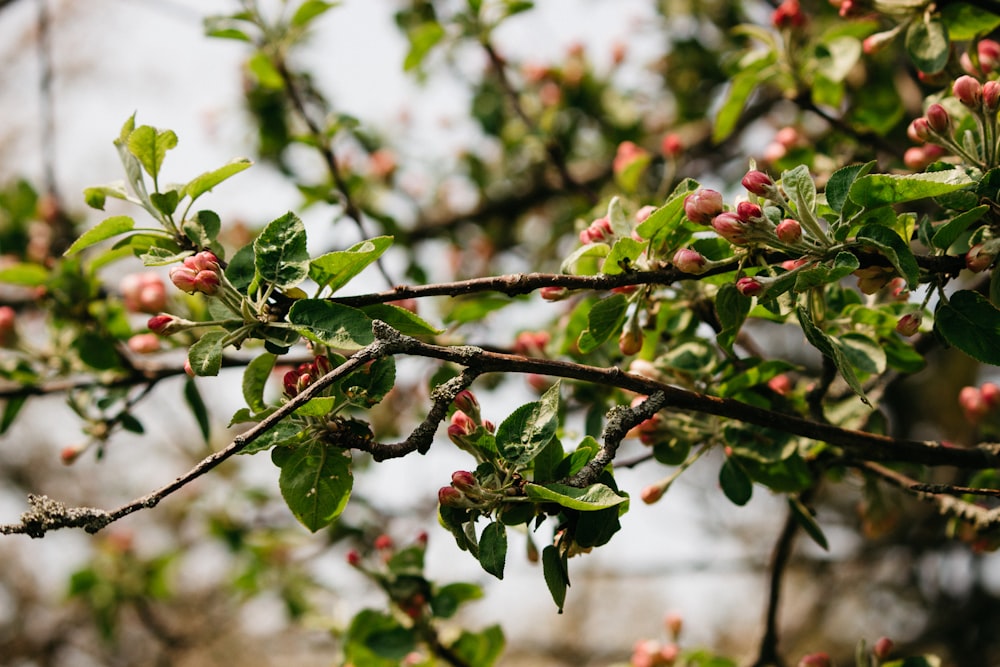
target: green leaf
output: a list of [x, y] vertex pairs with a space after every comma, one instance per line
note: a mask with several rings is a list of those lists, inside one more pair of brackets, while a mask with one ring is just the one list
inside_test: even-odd
[[950, 53], [950, 44], [947, 27], [936, 14], [926, 12], [922, 20], [916, 20], [912, 22], [906, 32], [904, 43], [907, 51], [914, 63], [922, 72], [931, 73], [938, 72], [944, 68], [948, 61]]
[[504, 650], [505, 640], [502, 629], [499, 625], [493, 625], [478, 633], [474, 633], [464, 630], [454, 644], [449, 648], [467, 665], [474, 665], [478, 667], [492, 667], [496, 662]]
[[248, 407], [255, 412], [263, 410], [266, 406], [263, 399], [264, 390], [277, 358], [276, 355], [265, 352], [256, 357], [247, 364], [242, 379], [242, 393]]
[[209, 442], [210, 438], [211, 425], [208, 411], [195, 382], [193, 378], [188, 378], [185, 383], [183, 391], [184, 397], [187, 404], [193, 415], [206, 444]]
[[496, 434], [496, 443], [501, 454], [511, 465], [520, 466], [530, 463], [552, 439], [555, 435], [558, 423], [558, 415], [561, 383], [557, 382], [545, 392], [539, 401], [520, 406], [499, 425]]
[[175, 190], [171, 189], [164, 192], [154, 192], [149, 195], [151, 201], [156, 209], [165, 215], [169, 216], [173, 214], [177, 207], [179, 200], [179, 193]]
[[309, 277], [318, 285], [320, 290], [328, 287], [333, 294], [346, 284], [368, 266], [374, 262], [392, 245], [393, 237], [389, 236], [382, 236], [360, 242], [343, 251], [336, 251], [325, 254], [310, 261], [308, 272]]
[[156, 180], [158, 176], [167, 151], [176, 147], [178, 141], [175, 133], [171, 130], [159, 130], [146, 124], [132, 131], [128, 136], [126, 144], [128, 151], [137, 158], [149, 176]]
[[556, 546], [548, 545], [542, 551], [543, 576], [553, 599], [561, 615], [565, 603], [566, 593], [569, 586], [568, 565], [566, 558], [560, 554]]
[[736, 505], [743, 506], [749, 501], [752, 495], [752, 483], [749, 477], [739, 464], [731, 457], [726, 459], [720, 471], [719, 482], [727, 498]]
[[[243, 448], [239, 453], [243, 455], [252, 455], [273, 448], [277, 448], [272, 456], [276, 455], [280, 460], [281, 456], [276, 453], [280, 451], [286, 456], [292, 451], [294, 446], [302, 443], [303, 433], [300, 425], [286, 420], [278, 423]], [[260, 415], [255, 415], [259, 419], [251, 419], [248, 421], [257, 421], [264, 418], [270, 411], [266, 411]], [[235, 421], [238, 416], [234, 415], [234, 423], [239, 423], [246, 420]]]
[[883, 346], [874, 340], [863, 334], [855, 332], [849, 332], [833, 340], [852, 367], [868, 374], [881, 374], [885, 369], [887, 360], [885, 351]]
[[460, 582], [444, 585], [434, 593], [429, 601], [433, 614], [438, 618], [451, 618], [463, 603], [483, 598], [483, 591], [481, 587], [475, 584]]
[[300, 416], [315, 417], [323, 417], [331, 413], [337, 403], [338, 398], [331, 396], [326, 397], [316, 397], [312, 398], [304, 404], [295, 409], [295, 414]]
[[882, 663], [880, 667], [941, 667], [941, 660], [937, 656], [929, 655], [924, 656], [913, 656]]
[[583, 332], [578, 341], [578, 346], [581, 353], [587, 353], [597, 348], [619, 332], [625, 320], [628, 304], [627, 298], [623, 294], [616, 293], [597, 302], [591, 309], [588, 315], [588, 329]]
[[450, 308], [444, 315], [444, 321], [448, 323], [461, 324], [480, 320], [490, 313], [508, 306], [514, 302], [511, 298], [499, 296], [495, 297], [477, 295], [476, 297], [461, 298], [451, 299]]
[[310, 260], [307, 245], [306, 231], [302, 221], [293, 212], [289, 212], [270, 222], [254, 241], [254, 264], [258, 277], [280, 289], [288, 289], [297, 285], [308, 276]]
[[0, 435], [5, 434], [14, 422], [18, 414], [27, 401], [27, 395], [11, 397], [5, 402], [2, 416], [0, 416]]
[[89, 187], [84, 189], [84, 196], [86, 204], [92, 208], [99, 210], [104, 210], [106, 198], [110, 196], [117, 199], [124, 200], [128, 197], [124, 182], [117, 182], [110, 185]]
[[968, 186], [974, 182], [964, 171], [957, 169], [949, 169], [941, 171], [927, 173], [899, 175], [893, 174], [879, 174], [867, 175], [856, 179], [850, 188], [849, 196], [852, 201], [864, 207], [875, 207], [901, 203], [934, 197], [956, 191]]
[[948, 343], [980, 362], [1000, 366], [1000, 311], [990, 303], [988, 299], [977, 293], [969, 290], [962, 290], [953, 294], [948, 301], [938, 308], [935, 315], [935, 328]]
[[632, 264], [646, 249], [647, 244], [628, 237], [624, 237], [617, 240], [613, 246], [610, 253], [605, 259], [601, 269], [603, 273], [610, 275], [615, 275], [623, 273], [633, 269]]
[[193, 201], [219, 184], [234, 175], [252, 166], [253, 162], [246, 158], [236, 158], [225, 165], [212, 171], [206, 172], [196, 177], [183, 186], [182, 194], [186, 195]]
[[792, 515], [801, 528], [821, 547], [825, 550], [829, 551], [829, 544], [822, 530], [811, 511], [803, 504], [799, 498], [790, 495], [787, 500]]
[[732, 79], [725, 98], [715, 120], [712, 137], [713, 143], [718, 144], [727, 138], [735, 129], [743, 109], [751, 94], [757, 86], [766, 80], [763, 72], [771, 66], [773, 59], [773, 54], [756, 60], [743, 67]]
[[738, 333], [750, 310], [752, 299], [741, 294], [732, 282], [727, 282], [719, 288], [716, 298], [715, 307], [721, 328], [716, 337], [719, 344], [724, 349], [731, 352]]
[[683, 209], [684, 201], [689, 194], [699, 188], [699, 184], [691, 178], [685, 178], [673, 191], [665, 204], [656, 210], [645, 220], [636, 227], [635, 231], [644, 239], [653, 240], [661, 236], [667, 239], [681, 226], [686, 219]]
[[391, 615], [375, 610], [365, 609], [355, 615], [344, 638], [345, 662], [358, 667], [397, 667], [402, 663], [404, 657], [416, 647], [416, 639], [413, 630], [405, 628]]
[[39, 264], [31, 263], [15, 263], [3, 267], [0, 271], [0, 283], [33, 287], [45, 284], [48, 280], [50, 274], [48, 269]]
[[619, 516], [626, 505], [621, 507], [615, 506], [601, 510], [584, 512], [577, 514], [576, 523], [573, 533], [574, 542], [583, 549], [605, 545], [620, 530], [621, 526]]
[[956, 216], [951, 220], [939, 226], [936, 230], [932, 238], [932, 242], [935, 247], [946, 251], [959, 237], [963, 233], [975, 222], [981, 218], [990, 207], [984, 204], [971, 209]]
[[408, 72], [419, 67], [432, 48], [440, 42], [445, 36], [445, 29], [437, 21], [425, 21], [407, 31], [407, 36], [410, 42], [410, 48], [404, 60], [403, 69]]
[[353, 484], [351, 468], [351, 451], [330, 446], [320, 441], [314, 440], [291, 450], [289, 454], [279, 457], [276, 463], [281, 470], [279, 478], [279, 487], [282, 495], [295, 517], [312, 533], [332, 523], [341, 514], [349, 499]]
[[982, 9], [968, 2], [950, 2], [939, 6], [942, 19], [946, 26], [950, 40], [961, 41], [970, 40], [980, 35], [988, 34], [1000, 26], [1000, 14]]
[[254, 77], [263, 88], [279, 91], [284, 88], [284, 80], [281, 74], [267, 54], [258, 50], [250, 58], [247, 63], [247, 67]]
[[319, 299], [301, 299], [294, 303], [288, 313], [288, 320], [299, 333], [308, 338], [336, 349], [357, 350], [375, 341], [371, 330], [372, 322], [362, 311], [348, 306]]
[[833, 173], [827, 182], [825, 192], [827, 203], [835, 212], [840, 213], [847, 199], [850, 188], [853, 183], [858, 177], [866, 175], [877, 164], [874, 160], [867, 163], [850, 165], [839, 169]]
[[390, 304], [373, 304], [368, 306], [364, 306], [359, 309], [367, 315], [372, 320], [381, 320], [404, 335], [412, 336], [433, 335], [443, 333], [444, 329], [438, 329], [408, 309]]
[[806, 215], [816, 211], [816, 190], [815, 183], [806, 165], [799, 165], [793, 169], [785, 172], [781, 176], [781, 185], [783, 189], [795, 205], [799, 215]]
[[871, 405], [867, 398], [861, 385], [851, 365], [840, 347], [835, 343], [833, 339], [815, 325], [806, 309], [800, 306], [797, 310], [797, 316], [806, 339], [825, 356], [831, 359], [846, 382], [865, 404]]
[[116, 351], [116, 341], [108, 336], [86, 330], [73, 341], [73, 347], [82, 362], [97, 370], [106, 370], [117, 368], [120, 364], [120, 359]]
[[305, 26], [330, 9], [338, 5], [339, 3], [320, 0], [306, 0], [297, 9], [291, 18], [290, 25], [293, 27], [301, 27]]
[[795, 285], [795, 291], [804, 292], [815, 287], [835, 282], [849, 275], [859, 268], [860, 264], [857, 258], [849, 252], [839, 252], [831, 264], [820, 263], [810, 268], [801, 270], [796, 274]]
[[919, 277], [919, 267], [908, 243], [893, 231], [880, 225], [867, 225], [858, 232], [856, 238], [860, 243], [875, 247], [879, 253], [886, 257], [899, 274], [905, 279], [909, 288], [914, 290], [917, 286]]
[[609, 487], [600, 483], [596, 483], [584, 488], [579, 488], [557, 483], [549, 483], [542, 485], [530, 483], [525, 486], [526, 495], [537, 502], [554, 502], [566, 508], [581, 511], [595, 511], [618, 505], [629, 500], [619, 495]]
[[196, 376], [214, 376], [218, 375], [221, 365], [223, 353], [223, 341], [229, 332], [215, 330], [204, 333], [199, 340], [192, 345], [188, 353], [188, 360], [192, 370]]
[[591, 243], [582, 246], [571, 253], [562, 263], [560, 267], [560, 272], [576, 275], [595, 275], [598, 271], [598, 267], [604, 263], [599, 261], [608, 256], [611, 250], [610, 246], [604, 243]]
[[104, 220], [84, 233], [64, 252], [64, 256], [71, 256], [90, 246], [131, 230], [136, 226], [134, 220], [128, 216], [112, 216]]
[[483, 531], [479, 540], [479, 560], [485, 571], [502, 580], [507, 550], [507, 543], [506, 528], [503, 523], [496, 521], [488, 524]]

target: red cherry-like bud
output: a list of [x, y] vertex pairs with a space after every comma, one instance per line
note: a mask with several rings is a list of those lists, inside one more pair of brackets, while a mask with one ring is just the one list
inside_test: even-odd
[[736, 287], [739, 292], [745, 296], [752, 297], [759, 295], [764, 291], [765, 287], [760, 281], [752, 277], [743, 277], [736, 281]]
[[761, 208], [759, 205], [749, 202], [739, 202], [736, 208], [736, 214], [743, 222], [748, 223], [759, 221], [763, 218], [763, 213]]
[[380, 534], [374, 541], [373, 545], [375, 549], [380, 551], [392, 549], [394, 545], [391, 537], [386, 534]]
[[472, 472], [459, 470], [452, 473], [451, 480], [454, 487], [462, 491], [473, 489], [479, 486], [478, 482]]
[[178, 330], [177, 328], [178, 318], [168, 314], [161, 314], [151, 317], [147, 322], [147, 328], [154, 333], [162, 335], [170, 335]]
[[353, 567], [360, 567], [362, 560], [360, 553], [352, 548], [346, 555], [346, 559], [349, 565]]
[[687, 248], [680, 248], [674, 255], [672, 261], [675, 267], [682, 272], [696, 275], [705, 272], [706, 260], [701, 254], [694, 250]]
[[701, 224], [710, 224], [713, 218], [723, 212], [723, 198], [720, 192], [709, 189], [699, 189], [686, 197], [684, 203], [684, 211], [689, 220]]
[[457, 489], [451, 486], [440, 487], [438, 494], [438, 500], [440, 505], [444, 506], [459, 507], [465, 504], [465, 497], [463, 493]]
[[684, 149], [684, 145], [679, 136], [675, 133], [668, 133], [662, 138], [661, 145], [661, 151], [664, 156], [670, 158], [675, 158], [682, 154]]
[[951, 122], [950, 116], [945, 108], [940, 104], [930, 104], [927, 110], [926, 117], [930, 129], [939, 134], [946, 134], [949, 130]]
[[785, 219], [775, 227], [775, 234], [783, 243], [794, 244], [800, 241], [802, 237], [802, 232], [801, 225], [797, 220], [791, 219]]
[[767, 196], [773, 191], [774, 183], [772, 179], [766, 174], [758, 170], [750, 170], [743, 178], [741, 182], [744, 188], [753, 194], [763, 197]]
[[882, 660], [887, 659], [893, 650], [894, 644], [892, 640], [883, 636], [878, 639], [873, 646], [873, 654], [877, 659]]
[[898, 321], [895, 330], [901, 335], [907, 337], [913, 336], [917, 333], [922, 322], [922, 315], [918, 312], [913, 312], [902, 316]]
[[982, 102], [983, 97], [982, 92], [982, 86], [979, 81], [972, 77], [967, 75], [963, 75], [954, 82], [952, 89], [955, 96], [963, 105], [976, 110]]
[[457, 408], [467, 414], [478, 414], [480, 408], [480, 404], [472, 392], [466, 389], [459, 392], [454, 399], [454, 403]]

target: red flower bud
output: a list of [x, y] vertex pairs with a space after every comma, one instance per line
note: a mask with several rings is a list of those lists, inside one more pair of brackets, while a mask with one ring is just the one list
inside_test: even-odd
[[651, 214], [657, 210], [657, 207], [652, 205], [647, 205], [640, 208], [635, 214], [635, 219], [637, 223], [643, 222], [648, 219]]
[[706, 260], [701, 254], [694, 250], [686, 248], [680, 248], [674, 255], [672, 261], [675, 267], [682, 272], [696, 275], [704, 272], [706, 264]]
[[359, 567], [362, 560], [361, 556], [358, 551], [353, 549], [347, 552], [346, 559], [348, 564], [354, 567]]
[[983, 96], [982, 86], [979, 81], [972, 77], [967, 75], [963, 75], [954, 82], [952, 89], [955, 96], [962, 104], [972, 109], [977, 109], [982, 102]]
[[803, 656], [796, 667], [831, 667], [832, 663], [828, 654], [824, 652], [819, 652]]
[[774, 183], [772, 179], [766, 174], [758, 170], [750, 170], [743, 178], [741, 182], [744, 188], [754, 194], [762, 197], [766, 197], [773, 191]]
[[989, 80], [983, 86], [983, 104], [986, 111], [992, 113], [996, 112], [1000, 105], [1000, 82], [993, 80]]
[[164, 283], [158, 274], [150, 272], [127, 274], [120, 283], [125, 308], [132, 312], [139, 312], [154, 314], [164, 309], [167, 298]]
[[887, 637], [880, 637], [875, 643], [873, 647], [873, 656], [880, 660], [884, 660], [888, 658], [892, 651], [894, 644], [892, 640]]
[[988, 73], [994, 71], [1000, 67], [1000, 43], [990, 39], [982, 39], [977, 45], [977, 51], [980, 67], [983, 73]]
[[684, 203], [684, 211], [689, 220], [701, 224], [710, 224], [713, 218], [724, 211], [722, 194], [712, 189], [699, 189], [686, 197]]
[[772, 25], [778, 29], [801, 27], [805, 22], [805, 16], [802, 11], [798, 0], [785, 0], [772, 12]]
[[480, 409], [480, 405], [474, 394], [470, 391], [466, 389], [461, 391], [454, 399], [454, 403], [459, 410], [467, 414], [478, 414]]
[[569, 291], [566, 287], [550, 286], [540, 288], [539, 292], [541, 297], [547, 301], [559, 301], [564, 299], [569, 295]]
[[374, 541], [373, 545], [376, 550], [388, 550], [393, 548], [393, 540], [389, 535], [385, 534], [380, 534]]
[[765, 288], [760, 281], [752, 277], [742, 277], [736, 283], [736, 287], [739, 292], [745, 296], [752, 297], [762, 294]]
[[975, 245], [967, 252], [965, 260], [966, 266], [970, 271], [978, 273], [988, 269], [993, 263], [996, 257], [995, 254], [986, 250], [985, 244], [981, 243]]
[[946, 109], [941, 105], [936, 103], [929, 106], [926, 114], [927, 122], [931, 130], [939, 134], [946, 134], [950, 127], [951, 122], [950, 117]]
[[912, 121], [907, 130], [907, 134], [910, 139], [916, 143], [924, 143], [933, 138], [930, 129], [928, 119], [924, 117], [918, 117]]
[[168, 314], [160, 314], [152, 317], [147, 321], [147, 328], [154, 333], [162, 335], [170, 335], [178, 330], [180, 319]]
[[462, 491], [470, 490], [478, 487], [479, 485], [475, 477], [471, 472], [459, 470], [452, 473], [451, 480], [454, 487]]
[[81, 445], [71, 445], [63, 448], [60, 453], [60, 460], [65, 465], [72, 465], [77, 459], [87, 448], [87, 444], [85, 443]]
[[613, 171], [615, 175], [619, 175], [635, 162], [644, 158], [648, 157], [649, 153], [641, 147], [630, 141], [625, 141], [618, 145], [615, 157], [613, 161]]
[[767, 382], [767, 386], [776, 393], [782, 396], [786, 396], [792, 391], [792, 384], [791, 380], [787, 374], [781, 374], [772, 378]]
[[739, 203], [736, 208], [736, 215], [744, 222], [749, 223], [758, 221], [763, 218], [763, 213], [761, 208], [759, 205], [749, 202], [744, 201]]
[[959, 405], [967, 421], [974, 424], [978, 422], [990, 412], [990, 407], [986, 402], [980, 389], [973, 386], [966, 386], [961, 389], [959, 393], [958, 400]]
[[980, 387], [980, 392], [984, 401], [991, 409], [994, 408], [1000, 407], [1000, 388], [997, 384], [990, 382], [985, 382]]
[[178, 289], [187, 293], [193, 293], [198, 290], [196, 288], [198, 272], [185, 266], [175, 266], [170, 269], [168, 274], [171, 281]]
[[183, 262], [184, 266], [197, 272], [204, 271], [215, 272], [219, 272], [221, 267], [217, 256], [213, 253], [209, 251], [203, 251], [185, 258]]
[[451, 486], [440, 487], [438, 494], [438, 500], [440, 505], [445, 506], [460, 507], [464, 505], [466, 501], [464, 494], [457, 489]]
[[684, 148], [683, 143], [678, 135], [674, 133], [668, 133], [662, 138], [661, 145], [661, 151], [664, 156], [670, 158], [675, 158], [682, 154]]
[[747, 229], [745, 224], [734, 213], [723, 213], [716, 216], [711, 223], [714, 230], [722, 237], [735, 245], [741, 245], [746, 244], [748, 240], [746, 235]]
[[640, 496], [643, 502], [647, 504], [653, 504], [660, 500], [664, 494], [664, 490], [660, 484], [653, 484], [642, 489]]
[[796, 220], [792, 219], [786, 219], [777, 225], [775, 232], [776, 235], [783, 243], [794, 244], [800, 241], [802, 237], [802, 231], [800, 223]]
[[17, 316], [16, 312], [11, 306], [0, 306], [0, 347], [10, 347], [16, 342], [17, 338], [16, 322]]
[[895, 329], [901, 336], [909, 337], [918, 333], [922, 320], [922, 314], [919, 312], [913, 312], [902, 316], [898, 321]]

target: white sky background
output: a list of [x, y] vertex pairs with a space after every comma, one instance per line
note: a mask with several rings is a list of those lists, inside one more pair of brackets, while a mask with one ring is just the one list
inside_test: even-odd
[[[662, 613], [672, 609], [686, 614], [688, 641], [710, 645], [721, 627], [753, 644], [758, 640], [766, 581], [740, 570], [721, 577], [743, 553], [742, 524], [759, 527], [753, 550], [758, 562], [766, 558], [780, 525], [779, 505], [758, 487], [752, 505], [723, 517], [714, 509], [722, 497], [714, 478], [718, 465], [706, 459], [654, 507], [635, 501], [613, 543], [572, 562], [568, 614], [557, 617], [538, 568], [525, 565], [517, 539], [512, 540], [506, 581], [493, 585], [468, 554], [459, 553], [447, 533], [431, 527], [430, 574], [449, 582], [463, 576], [489, 584], [488, 596], [473, 613], [478, 623], [502, 622], [511, 647], [523, 641], [549, 643], [574, 627], [596, 646], [617, 646], [625, 652], [637, 638], [660, 635]], [[241, 111], [240, 66], [248, 52], [244, 43], [203, 38], [201, 16], [234, 10], [235, 3], [212, 0], [92, 0], [77, 2], [52, 0], [58, 185], [71, 210], [83, 211], [82, 188], [120, 179], [121, 170], [112, 143], [126, 117], [137, 111], [139, 123], [174, 129], [181, 140], [166, 162], [165, 181], [181, 181], [251, 152], [254, 139]], [[454, 82], [436, 81], [422, 90], [400, 72], [405, 46], [392, 25], [392, 1], [348, 0], [321, 19], [308, 62], [321, 65], [317, 83], [343, 109], [379, 127], [409, 155], [446, 164], [467, 136], [460, 128], [466, 103]], [[598, 66], [607, 66], [609, 46], [616, 40], [628, 43], [633, 53], [657, 48], [643, 26], [654, 20], [649, 3], [641, 0], [543, 0], [535, 11], [510, 22], [498, 36], [503, 49], [543, 62], [559, 59], [571, 42], [582, 42]], [[37, 2], [20, 0], [0, 15], [0, 181], [22, 174], [39, 183], [41, 172], [37, 58], [33, 33]], [[255, 167], [218, 187], [204, 202], [228, 220], [237, 217], [259, 225], [299, 206], [298, 191], [266, 167]], [[438, 448], [429, 456], [379, 464], [377, 475], [361, 476], [358, 488], [379, 489], [387, 506], [407, 507], [416, 492], [428, 502], [463, 460]], [[81, 533], [22, 544], [32, 560], [54, 571], [53, 594], [60, 590], [67, 569], [85, 555], [88, 538]], [[148, 455], [113, 446], [106, 462], [81, 461], [61, 477], [70, 484], [74, 474], [114, 477], [115, 467], [141, 465]], [[144, 466], [141, 477], [114, 502], [159, 486], [176, 473], [155, 461]], [[668, 470], [649, 466], [619, 473], [620, 485], [634, 494]], [[71, 423], [43, 439], [53, 453], [78, 437]], [[587, 570], [625, 579], [621, 588], [612, 578], [590, 590], [598, 597], [587, 599], [582, 585]], [[276, 472], [263, 456], [250, 464], [249, 478], [276, 483]], [[0, 496], [0, 522], [13, 521], [23, 508], [21, 499]], [[223, 419], [237, 407], [224, 397], [213, 401]], [[11, 451], [13, 435], [0, 442], [0, 466]], [[209, 378], [200, 385], [207, 396], [220, 394]], [[170, 446], [156, 437], [140, 447]], [[880, 630], [865, 627], [859, 631], [874, 640]], [[350, 577], [332, 564], [331, 578]], [[407, 125], [398, 122], [404, 111], [413, 119]], [[707, 564], [703, 573], [692, 568], [695, 562]], [[45, 411], [26, 413], [45, 420]], [[143, 514], [129, 525], [141, 525]]]

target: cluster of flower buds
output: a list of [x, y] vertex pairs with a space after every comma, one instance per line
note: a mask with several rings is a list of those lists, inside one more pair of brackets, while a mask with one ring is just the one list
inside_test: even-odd
[[630, 667], [673, 667], [680, 655], [680, 650], [676, 643], [662, 643], [656, 640], [647, 639], [638, 641], [634, 647], [630, 662]]
[[131, 312], [155, 314], [165, 309], [167, 299], [166, 290], [163, 280], [159, 275], [153, 272], [127, 274], [121, 281], [120, 286], [125, 308]]
[[1000, 387], [992, 382], [987, 382], [978, 387], [972, 386], [963, 387], [959, 392], [958, 401], [964, 416], [970, 423], [974, 424], [979, 422], [1000, 407]]
[[776, 29], [797, 28], [802, 27], [805, 23], [806, 17], [801, 8], [799, 0], [785, 0], [772, 12], [772, 24]]
[[491, 500], [496, 498], [496, 494], [484, 488], [476, 478], [474, 474], [468, 471], [460, 470], [452, 473], [450, 486], [441, 487], [438, 492], [439, 503], [443, 506], [463, 508], [470, 508], [480, 506], [484, 500]]
[[301, 364], [296, 368], [285, 373], [282, 380], [285, 396], [289, 398], [295, 397], [319, 378], [330, 372], [332, 366], [328, 358], [324, 355], [317, 355], [313, 361]]
[[198, 292], [211, 296], [218, 292], [221, 280], [221, 268], [218, 259], [215, 254], [209, 251], [203, 251], [184, 259], [182, 265], [173, 267], [169, 272], [169, 278], [174, 285], [183, 291], [191, 294]]

